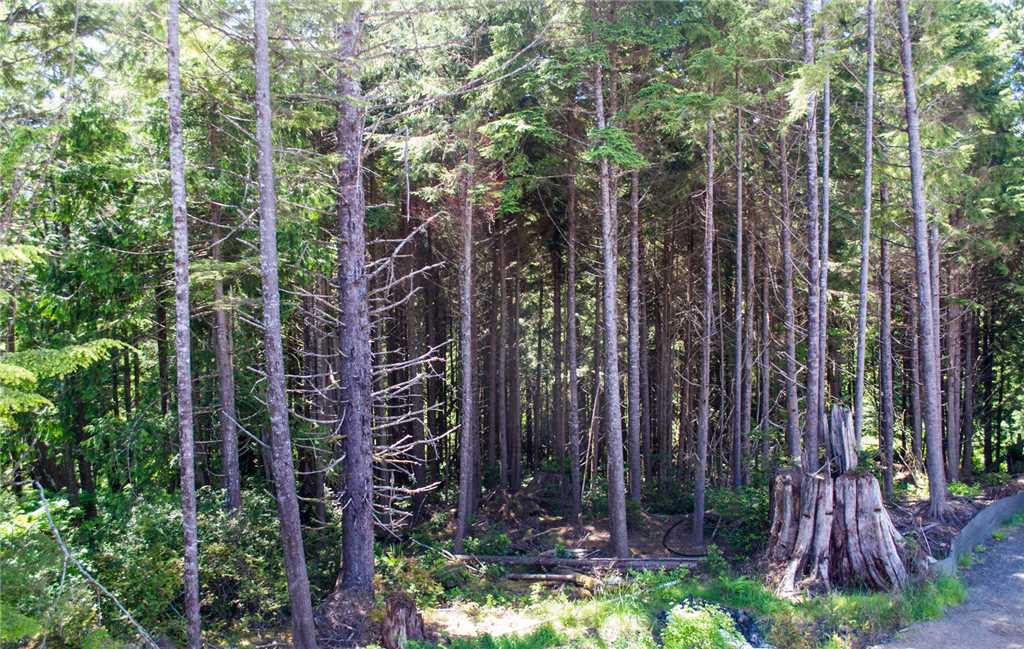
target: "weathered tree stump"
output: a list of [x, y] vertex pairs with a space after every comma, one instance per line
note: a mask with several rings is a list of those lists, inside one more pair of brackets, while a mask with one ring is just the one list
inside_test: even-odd
[[827, 457], [834, 462], [840, 475], [856, 468], [858, 461], [858, 454], [861, 448], [861, 440], [857, 437], [853, 421], [851, 410], [841, 405], [834, 405], [831, 411], [828, 429], [825, 436]]
[[407, 595], [401, 592], [394, 592], [386, 599], [386, 611], [382, 626], [382, 640], [386, 649], [403, 649], [409, 640], [424, 641], [428, 639], [422, 616], [418, 612], [414, 603]]
[[780, 472], [774, 479], [771, 533], [767, 557], [781, 567], [777, 590], [781, 596], [793, 596], [801, 587], [830, 589], [835, 586], [861, 586], [878, 590], [898, 590], [907, 583], [907, 573], [900, 549], [901, 536], [895, 528], [883, 503], [877, 479], [867, 472], [846, 472], [833, 479], [829, 473], [811, 475], [794, 468]]

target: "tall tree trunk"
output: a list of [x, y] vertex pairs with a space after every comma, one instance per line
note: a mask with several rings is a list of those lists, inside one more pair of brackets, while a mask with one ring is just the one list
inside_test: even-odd
[[[562, 309], [562, 259], [560, 250], [552, 253], [552, 286], [553, 300], [552, 347], [554, 382], [553, 387], [552, 402], [553, 456], [559, 459], [564, 457], [566, 451], [564, 421], [563, 390]], [[538, 377], [540, 365], [540, 356], [538, 356]], [[543, 311], [542, 307], [538, 309], [539, 315]]]
[[[822, 388], [820, 334], [820, 243], [818, 185], [818, 154], [816, 108], [816, 93], [811, 92], [807, 98], [806, 133], [806, 182], [808, 269], [808, 315], [807, 332], [808, 340], [806, 394], [806, 420], [804, 434], [803, 466], [810, 474], [818, 470], [818, 441], [820, 432], [819, 409], [820, 395]], [[813, 65], [815, 61], [812, 10], [812, 0], [803, 0], [802, 16], [803, 34], [803, 63], [807, 66]]]
[[[421, 362], [415, 362], [409, 370], [413, 375], [408, 402], [408, 412], [413, 418], [410, 425], [410, 435], [415, 445], [412, 450], [414, 483], [417, 490], [413, 496], [411, 528], [423, 521], [428, 493], [426, 489], [429, 481], [427, 473], [427, 452], [428, 446], [424, 424], [424, 380], [422, 376], [427, 366]], [[414, 274], [416, 264], [425, 265], [425, 234], [421, 232], [415, 235], [413, 259], [410, 264], [409, 287], [410, 296], [406, 317], [407, 362], [413, 362], [424, 354], [425, 325], [424, 311], [425, 304], [423, 286], [425, 279], [421, 274]]]
[[267, 0], [254, 0], [256, 107], [256, 131], [259, 195], [260, 237], [260, 262], [267, 389], [266, 400], [270, 423], [275, 489], [281, 527], [281, 536], [292, 617], [293, 644], [299, 649], [312, 649], [316, 647], [316, 639], [297, 500], [287, 406], [280, 311], [280, 298], [276, 228], [276, 197], [274, 182], [271, 131], [271, 103], [269, 78], [268, 13]]
[[920, 353], [921, 347], [918, 323], [918, 309], [913, 295], [910, 295], [908, 309], [911, 315], [910, 329], [911, 363], [911, 399], [912, 433], [911, 446], [915, 462], [919, 465], [923, 463], [922, 438], [922, 427], [923, 429], [921, 398], [921, 364]]
[[[225, 505], [229, 512], [236, 513], [241, 506], [239, 455], [234, 379], [230, 333], [231, 323], [230, 313], [226, 307], [223, 279], [218, 275], [213, 284], [214, 314], [214, 338], [213, 343], [215, 362], [218, 378], [219, 408], [223, 478], [226, 495]], [[211, 222], [213, 226], [213, 241], [211, 247], [211, 256], [216, 263], [222, 261], [221, 246], [223, 237], [220, 228], [222, 212], [218, 203], [211, 203]]]
[[786, 346], [786, 372], [785, 381], [786, 403], [786, 437], [789, 462], [800, 463], [802, 447], [799, 425], [797, 381], [795, 304], [794, 293], [794, 261], [791, 242], [792, 236], [792, 219], [790, 199], [789, 156], [787, 135], [783, 133], [780, 137], [781, 204], [783, 225], [782, 230], [782, 243], [784, 298], [784, 323]]
[[897, 0], [899, 27], [901, 44], [900, 53], [905, 101], [910, 163], [916, 275], [919, 307], [918, 326], [920, 334], [923, 377], [923, 404], [929, 485], [929, 512], [932, 518], [943, 519], [946, 509], [946, 479], [943, 464], [941, 410], [941, 394], [937, 332], [933, 299], [930, 254], [928, 247], [928, 229], [925, 199], [925, 189], [915, 80], [913, 68], [910, 26], [906, 0]]
[[454, 544], [455, 552], [462, 552], [464, 539], [468, 532], [472, 518], [474, 447], [476, 441], [475, 420], [475, 389], [473, 375], [473, 314], [472, 310], [473, 264], [473, 206], [471, 193], [475, 163], [475, 146], [472, 135], [466, 137], [467, 148], [466, 163], [462, 173], [460, 192], [460, 224], [461, 245], [459, 266], [460, 282], [460, 325], [459, 329], [462, 427], [460, 432], [459, 459], [459, 480], [457, 522]]
[[183, 578], [184, 586], [184, 605], [187, 624], [187, 642], [189, 649], [200, 649], [201, 643], [198, 572], [198, 551], [194, 462], [194, 437], [192, 398], [188, 218], [186, 204], [181, 104], [179, 26], [179, 0], [169, 0], [167, 23], [167, 48], [170, 170], [174, 230], [173, 234], [175, 289], [175, 338], [177, 377], [177, 408], [179, 439], [179, 456], [184, 544]]
[[629, 499], [638, 504], [641, 500], [642, 480], [640, 433], [641, 399], [640, 381], [639, 296], [640, 289], [639, 248], [640, 217], [639, 210], [639, 171], [633, 170], [630, 175], [631, 182], [630, 205], [628, 305], [628, 424]]
[[982, 401], [983, 431], [983, 458], [984, 472], [994, 472], [996, 468], [995, 450], [993, 446], [993, 425], [994, 361], [992, 348], [993, 328], [993, 315], [994, 305], [990, 301], [985, 312], [985, 320], [982, 332], [982, 353], [981, 357], [982, 365], [982, 379], [983, 397]]
[[965, 315], [965, 351], [963, 417], [961, 432], [963, 440], [963, 451], [961, 459], [961, 472], [964, 479], [970, 478], [973, 473], [974, 406], [975, 402], [975, 381], [977, 326], [977, 320], [973, 309], [969, 309]]
[[880, 243], [880, 293], [881, 297], [879, 333], [880, 375], [881, 409], [879, 434], [883, 459], [883, 488], [886, 499], [891, 500], [893, 496], [893, 466], [894, 442], [893, 438], [894, 416], [891, 315], [891, 298], [892, 288], [889, 263], [889, 241], [883, 236]]
[[338, 41], [336, 150], [339, 156], [337, 175], [337, 233], [339, 322], [338, 351], [341, 433], [344, 440], [343, 485], [344, 509], [342, 519], [342, 568], [337, 587], [360, 597], [371, 598], [373, 593], [373, 482], [372, 383], [373, 375], [366, 273], [365, 200], [362, 171], [363, 125], [361, 86], [352, 73], [357, 64], [362, 17], [358, 10], [353, 9], [338, 27]]
[[[618, 340], [618, 329], [616, 301], [617, 286], [616, 243], [613, 208], [615, 198], [611, 191], [610, 163], [605, 156], [599, 162], [601, 225], [602, 239], [604, 338], [603, 360], [605, 395], [604, 404], [607, 452], [608, 500], [612, 550], [615, 557], [625, 557], [629, 554], [627, 533], [625, 495], [619, 371], [617, 354]], [[596, 106], [597, 127], [600, 131], [606, 128], [602, 82], [602, 71], [599, 63], [594, 66], [594, 90]]]
[[697, 437], [696, 445], [697, 463], [695, 472], [694, 505], [692, 529], [692, 543], [699, 548], [704, 546], [704, 512], [708, 449], [711, 344], [714, 326], [713, 321], [713, 248], [715, 233], [713, 208], [714, 172], [714, 139], [713, 118], [709, 115], [707, 119], [705, 145], [706, 177], [703, 256], [703, 310], [701, 342], [701, 363], [700, 368]]
[[947, 406], [947, 473], [950, 481], [959, 481], [961, 441], [960, 437], [961, 411], [961, 380], [960, 376], [961, 364], [961, 311], [957, 302], [959, 287], [958, 274], [955, 268], [950, 268], [948, 272], [948, 298], [947, 315], [948, 319], [947, 344], [948, 351]]
[[758, 372], [758, 382], [760, 390], [759, 405], [759, 427], [762, 438], [763, 469], [768, 473], [771, 463], [770, 429], [771, 421], [771, 381], [772, 347], [770, 317], [770, 258], [768, 252], [768, 214], [762, 214], [762, 248], [763, 264], [761, 274], [761, 329], [760, 333], [761, 343]]
[[[819, 368], [818, 415], [820, 435], [825, 436], [828, 423], [826, 417], [826, 398], [828, 346], [828, 288], [830, 221], [830, 169], [831, 147], [831, 91], [830, 78], [827, 73], [823, 82], [822, 99], [822, 156], [821, 191], [820, 195], [821, 217], [820, 229], [821, 237], [819, 275], [819, 319], [818, 328]], [[826, 21], [823, 31], [823, 44], [828, 47], [828, 26]], [[822, 9], [827, 0], [822, 0]], [[833, 398], [838, 395], [833, 391]]]
[[662, 263], [660, 275], [664, 283], [660, 297], [660, 311], [658, 320], [657, 337], [658, 372], [656, 377], [657, 387], [658, 426], [656, 435], [658, 448], [657, 461], [659, 487], [667, 486], [672, 453], [673, 361], [672, 346], [673, 342], [672, 309], [674, 280], [672, 276], [673, 256], [671, 236], [666, 236], [663, 248]]
[[497, 356], [499, 347], [502, 343], [498, 330], [499, 323], [498, 312], [502, 308], [500, 300], [500, 285], [502, 274], [499, 256], [500, 236], [496, 228], [492, 235], [492, 274], [490, 292], [487, 365], [488, 371], [488, 420], [487, 443], [487, 469], [493, 472], [496, 468], [498, 454], [497, 443], [497, 428], [499, 420], [498, 403], [498, 391], [504, 387], [498, 382]]
[[576, 249], [577, 228], [576, 219], [576, 185], [574, 152], [570, 151], [570, 166], [568, 175], [567, 232], [568, 237], [567, 252], [567, 273], [566, 277], [567, 295], [567, 319], [566, 350], [569, 374], [568, 379], [569, 402], [568, 407], [568, 433], [570, 481], [569, 504], [570, 522], [579, 527], [581, 510], [580, 439], [578, 369], [577, 346]]
[[741, 438], [743, 455], [747, 460], [742, 467], [742, 481], [745, 485], [750, 483], [750, 473], [751, 463], [754, 459], [751, 446], [751, 437], [753, 385], [754, 307], [754, 290], [755, 285], [754, 276], [755, 260], [753, 227], [751, 227], [749, 235], [746, 241], [747, 257], [745, 278], [746, 288], [746, 314], [744, 320], [743, 365], [742, 383], [743, 387], [742, 404]]
[[742, 431], [742, 396], [743, 332], [744, 328], [743, 307], [743, 180], [743, 136], [742, 111], [737, 107], [736, 114], [735, 163], [736, 167], [736, 233], [735, 256], [734, 331], [733, 413], [732, 424], [732, 449], [731, 453], [732, 483], [733, 488], [739, 488], [742, 483], [742, 474], [743, 456], [741, 439]]
[[499, 275], [500, 279], [497, 294], [500, 312], [497, 358], [497, 393], [496, 398], [499, 475], [498, 487], [503, 492], [507, 492], [510, 484], [509, 472], [508, 435], [509, 430], [507, 404], [507, 357], [508, 353], [507, 332], [509, 325], [509, 314], [506, 302], [507, 289], [505, 276], [506, 258], [505, 232], [501, 231], [498, 243]]
[[[640, 427], [641, 449], [645, 479], [651, 484], [654, 480], [654, 453], [652, 435], [652, 372], [650, 364], [650, 352], [648, 343], [649, 319], [644, 288], [641, 281], [639, 337], [640, 341], [639, 351], [640, 355]], [[641, 247], [641, 260], [644, 256], [643, 247]]]
[[509, 407], [510, 467], [510, 492], [514, 493], [518, 491], [522, 482], [522, 424], [520, 330], [519, 326], [521, 291], [521, 279], [520, 275], [521, 253], [518, 235], [515, 240], [515, 261], [513, 265], [511, 302], [510, 300], [511, 314], [509, 325], [511, 340], [510, 348], [511, 358], [511, 370]]
[[[867, 0], [867, 53], [865, 97], [864, 156], [863, 179], [863, 201], [861, 231], [861, 245], [857, 331], [857, 355], [855, 377], [854, 416], [855, 435], [860, 440], [863, 432], [863, 402], [866, 344], [868, 293], [872, 197], [873, 153], [874, 74], [875, 54], [875, 0]], [[891, 497], [890, 487], [887, 482], [885, 493], [887, 498]]]

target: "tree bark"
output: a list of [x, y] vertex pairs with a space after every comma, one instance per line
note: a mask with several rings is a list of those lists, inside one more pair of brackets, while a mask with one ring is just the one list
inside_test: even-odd
[[[552, 421], [553, 457], [558, 458], [563, 458], [566, 451], [564, 421], [563, 388], [562, 311], [562, 263], [561, 250], [552, 253], [552, 307], [553, 311], [552, 338], [553, 371], [554, 377], [552, 399]], [[538, 354], [538, 378], [541, 360]], [[543, 309], [538, 309], [540, 315]]]
[[770, 437], [771, 415], [771, 386], [772, 344], [770, 318], [770, 258], [768, 254], [768, 221], [767, 214], [762, 213], [762, 249], [763, 263], [761, 271], [761, 310], [760, 353], [758, 373], [758, 384], [760, 389], [759, 408], [759, 427], [762, 438], [763, 469], [769, 472], [771, 463], [771, 441]]
[[963, 451], [961, 459], [961, 472], [964, 479], [970, 478], [973, 473], [973, 448], [974, 426], [975, 386], [975, 374], [977, 350], [977, 318], [972, 308], [966, 311], [965, 333], [964, 384], [963, 418], [961, 431], [963, 440]]
[[[818, 402], [819, 424], [822, 434], [826, 434], [826, 398], [828, 346], [828, 285], [829, 263], [830, 215], [831, 104], [831, 91], [830, 78], [827, 73], [823, 81], [822, 99], [822, 160], [820, 204], [821, 210], [821, 219], [820, 228], [821, 236], [819, 278], [819, 322], [818, 326], [819, 370], [819, 383]], [[829, 32], [827, 21], [823, 29], [823, 41], [826, 48], [828, 45]], [[821, 7], [824, 8], [826, 0], [822, 0]]]
[[351, 10], [349, 15], [338, 25], [337, 112], [336, 134], [339, 163], [337, 174], [337, 232], [339, 323], [338, 352], [341, 434], [344, 439], [342, 541], [342, 568], [336, 587], [358, 597], [373, 598], [373, 483], [372, 382], [373, 376], [366, 273], [365, 202], [362, 172], [363, 123], [361, 87], [353, 72], [357, 62], [362, 16], [358, 10]]
[[500, 415], [498, 411], [498, 393], [504, 386], [499, 383], [497, 361], [499, 347], [503, 342], [498, 331], [499, 325], [498, 313], [502, 306], [500, 299], [500, 287], [502, 272], [499, 248], [501, 240], [496, 227], [492, 235], [492, 272], [490, 292], [488, 339], [489, 352], [487, 356], [488, 380], [487, 470], [493, 471], [497, 468], [498, 448], [497, 428]]
[[509, 428], [510, 484], [509, 489], [511, 493], [517, 492], [522, 484], [522, 445], [523, 439], [522, 428], [520, 331], [519, 327], [521, 288], [520, 266], [521, 255], [518, 237], [514, 240], [515, 260], [512, 265], [512, 288], [510, 296], [510, 305], [511, 315], [509, 322], [511, 364], [510, 368]]
[[789, 461], [799, 464], [802, 452], [802, 444], [799, 428], [797, 381], [795, 305], [794, 292], [794, 262], [791, 243], [792, 233], [792, 224], [790, 192], [788, 138], [784, 132], [780, 137], [781, 204], [783, 225], [782, 230], [782, 244], [784, 296], [784, 322], [786, 345], [786, 372], [785, 381], [786, 403], [786, 436]]
[[274, 183], [271, 131], [271, 105], [269, 76], [268, 15], [267, 0], [254, 0], [256, 107], [256, 136], [259, 194], [260, 238], [260, 262], [267, 389], [266, 400], [270, 423], [275, 489], [281, 527], [281, 536], [292, 617], [293, 643], [298, 649], [312, 649], [316, 647], [316, 636], [301, 531], [289, 428], [280, 314], [280, 298], [276, 228], [276, 197]]
[[[618, 329], [616, 301], [617, 285], [616, 250], [616, 232], [614, 226], [613, 207], [614, 197], [611, 192], [610, 164], [606, 157], [602, 157], [599, 162], [601, 224], [602, 240], [604, 336], [603, 352], [605, 424], [607, 429], [607, 458], [608, 500], [612, 550], [615, 556], [623, 558], [629, 555], [627, 532], [625, 495], [619, 371], [617, 354], [618, 340]], [[600, 131], [606, 128], [604, 106], [601, 64], [594, 65], [594, 90], [596, 106], [597, 127]]]
[[496, 398], [499, 477], [498, 486], [500, 491], [507, 492], [510, 486], [508, 445], [507, 378], [507, 365], [508, 345], [506, 341], [509, 316], [506, 300], [507, 289], [505, 276], [506, 258], [505, 232], [501, 231], [497, 245], [499, 265], [499, 287], [497, 292], [500, 314], [497, 356], [497, 393]]
[[568, 433], [570, 481], [569, 504], [570, 523], [579, 527], [581, 510], [580, 439], [577, 335], [576, 258], [577, 229], [576, 218], [576, 185], [574, 152], [570, 151], [570, 160], [568, 177], [567, 228], [568, 239], [567, 252], [567, 319], [566, 350], [568, 366]]
[[[818, 445], [820, 430], [820, 394], [822, 390], [820, 334], [820, 246], [818, 180], [818, 154], [816, 108], [816, 93], [811, 92], [807, 100], [807, 113], [805, 121], [806, 137], [806, 183], [808, 270], [808, 315], [807, 332], [808, 340], [806, 394], [806, 420], [804, 434], [803, 466], [810, 473], [816, 472], [819, 464]], [[803, 41], [803, 64], [809, 66], [815, 62], [812, 10], [812, 0], [803, 0], [802, 11]]]
[[[236, 513], [241, 506], [241, 496], [236, 402], [230, 330], [231, 326], [230, 312], [226, 309], [223, 279], [218, 275], [213, 284], [214, 314], [214, 333], [213, 348], [218, 379], [219, 409], [223, 479], [226, 498], [225, 505], [229, 512]], [[220, 231], [221, 211], [219, 204], [211, 202], [211, 222], [213, 226], [213, 241], [211, 247], [211, 256], [216, 263], [222, 260], [221, 247], [223, 238]]]
[[[863, 201], [861, 231], [861, 245], [857, 331], [857, 355], [855, 376], [854, 415], [855, 430], [859, 440], [862, 436], [863, 428], [863, 402], [866, 343], [868, 289], [872, 199], [873, 151], [874, 75], [875, 53], [875, 0], [867, 0], [867, 55], [865, 93], [864, 160], [863, 175]], [[891, 497], [891, 484], [887, 480], [885, 493], [887, 498]], [[890, 397], [892, 385], [889, 381]], [[883, 277], [883, 290], [886, 281]]]
[[961, 441], [960, 437], [961, 409], [961, 310], [957, 302], [959, 287], [959, 275], [955, 268], [950, 268], [948, 272], [948, 298], [947, 315], [948, 319], [947, 344], [948, 353], [947, 404], [947, 446], [946, 455], [948, 480], [959, 481]]
[[694, 503], [692, 530], [692, 544], [697, 547], [704, 547], [704, 512], [708, 449], [711, 345], [713, 333], [713, 248], [715, 233], [713, 206], [714, 202], [714, 131], [712, 118], [708, 115], [705, 138], [706, 177], [703, 255], [703, 330], [701, 336], [701, 360], [699, 382], [697, 442], [697, 462], [695, 474]]
[[879, 332], [880, 378], [881, 405], [879, 434], [883, 459], [883, 490], [886, 500], [891, 500], [893, 496], [893, 468], [894, 442], [893, 438], [894, 418], [893, 373], [892, 364], [891, 301], [892, 287], [889, 262], [889, 241], [883, 237], [880, 242], [880, 292], [881, 298]]
[[167, 23], [167, 46], [170, 172], [174, 230], [173, 234], [175, 291], [175, 339], [177, 378], [177, 410], [180, 445], [179, 456], [184, 544], [183, 578], [187, 639], [188, 649], [198, 649], [201, 645], [199, 590], [198, 581], [198, 551], [194, 462], [194, 436], [192, 398], [188, 228], [184, 170], [185, 164], [181, 109], [180, 52], [179, 39], [179, 0], [169, 0]]
[[640, 348], [639, 327], [640, 323], [639, 304], [640, 291], [639, 248], [640, 215], [639, 210], [639, 171], [633, 170], [630, 175], [631, 182], [630, 207], [628, 301], [628, 429], [629, 498], [632, 502], [639, 503], [641, 499], [642, 483], [641, 450], [640, 437], [641, 433], [640, 418], [641, 414], [640, 365]]
[[473, 373], [473, 318], [472, 305], [473, 269], [473, 208], [471, 192], [475, 162], [475, 145], [471, 134], [467, 138], [466, 163], [461, 173], [460, 192], [460, 234], [461, 244], [459, 264], [460, 284], [459, 300], [460, 312], [459, 340], [460, 344], [461, 414], [461, 424], [459, 452], [459, 479], [457, 525], [453, 544], [456, 552], [461, 552], [472, 518], [473, 459], [476, 436], [474, 415], [476, 398]]
[[912, 426], [912, 437], [911, 441], [912, 453], [917, 464], [923, 463], [922, 439], [922, 427], [923, 429], [921, 398], [921, 367], [920, 352], [921, 348], [918, 323], [918, 309], [912, 294], [909, 300], [908, 308], [911, 314], [910, 330], [911, 354], [911, 404]]
[[741, 478], [744, 485], [750, 484], [750, 470], [754, 457], [751, 446], [753, 387], [754, 308], [755, 283], [754, 278], [755, 258], [753, 228], [751, 222], [750, 233], [746, 240], [747, 256], [745, 279], [746, 287], [746, 312], [744, 320], [743, 364], [742, 383], [743, 387], [742, 400], [741, 438], [743, 456], [748, 459], [741, 467]]
[[743, 338], [744, 319], [743, 314], [743, 168], [742, 160], [743, 150], [742, 111], [737, 107], [736, 114], [735, 161], [736, 167], [736, 226], [734, 308], [734, 358], [733, 391], [732, 446], [731, 457], [732, 463], [732, 488], [739, 488], [742, 483], [743, 450], [741, 441], [742, 427]]
[[897, 0], [899, 29], [901, 45], [900, 50], [910, 164], [915, 261], [918, 296], [918, 326], [921, 343], [925, 437], [927, 452], [926, 462], [929, 480], [929, 513], [932, 518], [943, 519], [946, 511], [946, 479], [943, 465], [942, 442], [940, 369], [938, 363], [937, 323], [933, 322], [935, 313], [931, 272], [930, 252], [928, 248], [928, 229], [925, 199], [925, 190], [916, 89], [913, 67], [910, 27], [906, 0]]

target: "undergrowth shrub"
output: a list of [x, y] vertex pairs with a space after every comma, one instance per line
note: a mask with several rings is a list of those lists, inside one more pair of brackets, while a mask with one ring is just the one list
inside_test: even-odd
[[981, 496], [984, 488], [979, 484], [968, 484], [961, 482], [952, 482], [948, 484], [948, 489], [951, 495], [962, 497], [975, 498]]
[[664, 649], [729, 649], [737, 645], [742, 638], [738, 632], [731, 617], [719, 607], [712, 605], [698, 607], [682, 604], [673, 608], [669, 613], [662, 635]]
[[769, 496], [767, 488], [763, 486], [749, 486], [738, 489], [723, 488], [709, 489], [707, 498], [708, 508], [721, 518], [715, 542], [725, 546], [736, 555], [751, 556], [763, 548], [766, 544], [769, 526]]
[[1010, 481], [1010, 475], [1005, 472], [992, 472], [990, 473], [982, 473], [976, 477], [976, 482], [985, 488], [989, 488], [1000, 487], [1006, 484]]
[[[179, 497], [161, 491], [135, 495], [117, 494], [100, 499], [97, 518], [83, 521], [82, 512], [58, 497], [50, 500], [51, 513], [69, 548], [98, 581], [113, 593], [150, 632], [177, 640], [184, 639], [182, 585], [182, 536]], [[4, 585], [1, 603], [5, 612], [16, 611], [19, 629], [28, 628], [27, 636], [47, 634], [49, 647], [117, 646], [116, 639], [133, 639], [132, 631], [110, 599], [98, 595], [70, 565], [61, 584], [62, 556], [50, 534], [37, 494], [27, 494], [19, 501], [9, 494], [2, 495], [3, 517], [0, 523], [0, 577]], [[223, 510], [223, 493], [205, 487], [198, 491], [199, 583], [204, 629], [214, 634], [278, 625], [286, 620], [288, 600], [274, 499], [268, 494], [254, 490], [246, 492], [242, 513], [235, 518]], [[307, 530], [305, 546], [315, 600], [332, 587], [338, 566], [337, 548], [340, 535], [337, 527], [327, 526], [319, 530]], [[37, 626], [27, 626], [22, 617], [34, 621]]]

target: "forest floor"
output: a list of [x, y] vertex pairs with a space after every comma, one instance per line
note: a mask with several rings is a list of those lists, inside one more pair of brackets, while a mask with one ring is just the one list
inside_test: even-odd
[[[652, 606], [643, 615], [597, 615], [597, 609], [617, 606], [596, 593], [592, 604], [588, 602], [593, 593], [572, 586], [506, 581], [500, 586], [515, 601], [496, 605], [486, 601], [457, 601], [423, 610], [428, 627], [440, 637], [471, 639], [486, 636], [524, 639], [553, 627], [560, 634], [574, 639], [569, 646], [612, 646], [626, 638], [636, 639], [641, 626], [650, 634], [652, 621], [664, 613], [664, 607]], [[499, 529], [508, 531], [507, 553], [540, 555], [607, 556], [607, 521], [601, 517], [587, 518], [579, 533], [550, 509], [551, 494], [561, 493], [555, 477], [542, 476], [513, 499], [500, 501], [493, 499], [484, 501], [476, 528], [482, 537]], [[891, 506], [892, 518], [904, 535], [917, 538], [926, 552], [939, 559], [947, 555], [950, 541], [977, 511], [1001, 498], [1024, 490], [1024, 475], [1008, 479], [990, 487], [974, 487], [970, 492], [950, 496], [952, 515], [942, 524], [927, 522], [927, 488], [903, 477], [897, 503]], [[672, 556], [671, 551], [690, 552], [688, 515], [653, 514], [637, 510], [630, 512], [630, 546], [635, 556], [654, 557]], [[735, 534], [733, 518], [728, 510], [709, 512], [708, 534], [741, 573], [758, 582], [753, 556], [745, 556], [734, 547], [744, 536]], [[913, 620], [934, 616], [931, 611], [920, 617], [915, 613], [897, 623], [895, 614], [888, 629], [869, 623], [842, 633], [848, 643], [836, 646], [865, 646]], [[820, 609], [831, 607], [831, 603], [811, 604], [814, 613], [797, 613], [819, 638], [823, 628], [844, 626], [844, 620]], [[1007, 594], [1017, 598], [1018, 611], [1012, 619], [1024, 619], [1024, 565], [1007, 574], [1020, 573], [1018, 590]], [[922, 648], [937, 649], [948, 647], [987, 647], [969, 642], [947, 644], [921, 643]], [[696, 575], [697, 581], [705, 580], [712, 591], [717, 588], [715, 579]], [[992, 597], [999, 598], [999, 585], [992, 586]], [[1016, 530], [1014, 539], [1024, 539], [1024, 531]], [[519, 640], [510, 640], [509, 647], [520, 647]], [[902, 649], [916, 649], [917, 645], [899, 645]], [[494, 521], [504, 521], [497, 527], [492, 527]], [[533, 646], [528, 640], [522, 646]]]
[[916, 624], [898, 635], [896, 640], [876, 647], [891, 649], [1024, 649], [1024, 526], [1017, 526], [1001, 534], [1002, 538], [977, 549], [969, 567], [960, 572], [967, 586], [967, 600], [961, 605], [951, 609], [940, 619]]

